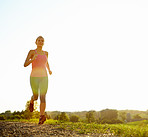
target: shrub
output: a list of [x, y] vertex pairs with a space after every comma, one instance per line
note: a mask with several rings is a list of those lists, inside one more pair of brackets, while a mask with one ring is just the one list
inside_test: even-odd
[[6, 117], [4, 115], [0, 115], [0, 120], [6, 120]]
[[64, 121], [69, 121], [69, 119], [68, 115], [64, 112], [62, 112], [59, 116], [59, 120]]
[[49, 114], [45, 113], [47, 119], [51, 119], [51, 116]]
[[108, 109], [104, 109], [106, 110], [103, 110], [99, 113], [101, 113], [101, 119], [106, 120], [108, 120], [117, 119], [118, 115], [118, 111], [116, 110]]
[[17, 119], [21, 119], [21, 116], [19, 115], [15, 115], [16, 120]]
[[59, 114], [55, 116], [54, 119], [55, 120], [59, 120], [60, 115]]
[[13, 120], [14, 118], [15, 120], [15, 116], [13, 114], [12, 117], [11, 115], [9, 119]]
[[95, 122], [94, 112], [96, 111], [90, 111], [86, 113], [86, 117], [89, 123], [94, 122]]
[[70, 121], [73, 122], [78, 122], [79, 121], [79, 117], [77, 115], [74, 115], [70, 116]]
[[137, 114], [133, 116], [133, 119], [141, 119], [142, 117], [138, 114]]
[[104, 119], [105, 120], [98, 121], [98, 123], [105, 124], [120, 124], [124, 122], [118, 119], [114, 119], [110, 120]]
[[13, 115], [9, 117], [11, 118], [9, 119], [13, 119], [11, 120], [16, 119], [21, 119], [21, 116], [19, 115]]

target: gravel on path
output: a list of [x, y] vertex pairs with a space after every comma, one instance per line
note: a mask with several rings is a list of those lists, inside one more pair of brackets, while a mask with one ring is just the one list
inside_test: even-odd
[[35, 123], [21, 122], [16, 122], [0, 121], [0, 137], [116, 137], [112, 135], [102, 134], [90, 134], [84, 135], [86, 134], [80, 134], [75, 131], [67, 130], [60, 128], [59, 125], [53, 125], [47, 124], [39, 125]]

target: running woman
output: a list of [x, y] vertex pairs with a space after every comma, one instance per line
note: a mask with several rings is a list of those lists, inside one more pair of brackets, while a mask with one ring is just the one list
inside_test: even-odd
[[30, 112], [33, 112], [34, 108], [34, 101], [37, 100], [39, 95], [40, 95], [40, 115], [39, 124], [43, 124], [46, 120], [45, 112], [46, 104], [46, 95], [48, 87], [48, 78], [47, 69], [49, 73], [51, 76], [52, 72], [50, 69], [48, 61], [48, 52], [42, 50], [44, 43], [44, 38], [41, 36], [40, 36], [36, 39], [36, 43], [37, 47], [35, 50], [30, 50], [25, 61], [24, 66], [25, 67], [26, 67], [31, 64], [32, 64], [32, 69], [30, 77], [30, 82], [33, 94], [32, 98], [31, 96], [30, 104], [29, 108]]

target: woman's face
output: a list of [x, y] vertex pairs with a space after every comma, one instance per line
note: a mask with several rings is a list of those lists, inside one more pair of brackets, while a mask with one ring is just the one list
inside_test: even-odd
[[41, 46], [41, 48], [44, 44], [44, 39], [42, 38], [38, 38], [36, 42], [36, 43], [37, 46]]

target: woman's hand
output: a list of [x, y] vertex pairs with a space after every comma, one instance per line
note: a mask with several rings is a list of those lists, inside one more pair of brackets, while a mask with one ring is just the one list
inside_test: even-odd
[[50, 76], [52, 73], [52, 71], [50, 69], [49, 72]]
[[34, 54], [31, 60], [34, 61], [37, 57], [39, 55], [35, 54]]
[[47, 62], [46, 66], [50, 75], [52, 74], [52, 70], [51, 72], [48, 61]]

